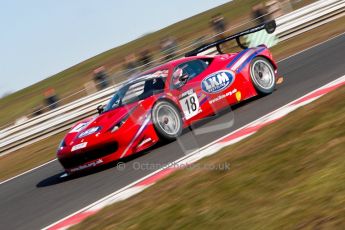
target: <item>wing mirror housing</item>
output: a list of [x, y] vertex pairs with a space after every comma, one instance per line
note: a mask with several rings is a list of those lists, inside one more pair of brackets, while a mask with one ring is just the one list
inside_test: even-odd
[[276, 27], [276, 23], [275, 20], [271, 20], [273, 21], [270, 21], [264, 24], [266, 25], [264, 26], [266, 31], [268, 34], [272, 34], [275, 30], [277, 26]]
[[104, 110], [104, 105], [99, 105], [98, 104], [97, 109], [98, 114], [101, 114]]

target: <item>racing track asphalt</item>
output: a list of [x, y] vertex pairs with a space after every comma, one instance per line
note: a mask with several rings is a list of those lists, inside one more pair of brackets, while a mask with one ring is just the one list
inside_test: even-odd
[[[82, 208], [148, 174], [155, 170], [135, 170], [134, 164], [145, 163], [167, 164], [185, 155], [183, 151], [177, 141], [155, 148], [130, 160], [125, 163], [126, 168], [122, 171], [114, 167], [108, 167], [102, 170], [79, 177], [63, 181], [59, 177], [62, 172], [61, 166], [55, 161], [40, 168], [0, 185], [0, 229], [37, 229], [42, 228]], [[280, 72], [285, 78], [284, 83], [271, 95], [253, 100], [234, 109], [233, 113], [227, 113], [212, 120], [202, 125], [202, 127], [225, 122], [234, 116], [235, 123], [231, 128], [195, 137], [192, 132], [186, 132], [182, 137], [184, 143], [189, 145], [188, 149], [192, 148], [196, 141], [202, 146], [258, 118], [315, 89], [345, 74], [345, 34], [278, 63]]]

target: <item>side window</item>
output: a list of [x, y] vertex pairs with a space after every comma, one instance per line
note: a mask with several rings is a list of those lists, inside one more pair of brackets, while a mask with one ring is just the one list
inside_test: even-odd
[[140, 95], [144, 93], [144, 91], [145, 81], [141, 81], [134, 84], [130, 85], [127, 91], [122, 100], [122, 103], [125, 104], [129, 103], [131, 101], [136, 100], [134, 99], [140, 96]]
[[174, 88], [178, 88], [185, 84], [186, 82], [187, 81], [192, 79], [197, 76], [201, 73], [209, 66], [210, 62], [210, 60], [198, 59], [190, 61], [181, 64], [176, 67], [173, 72], [172, 77], [172, 84]]
[[160, 78], [157, 78], [140, 81], [134, 84], [130, 85], [125, 94], [122, 100], [122, 104], [127, 104], [133, 102], [137, 100], [141, 100], [158, 93], [162, 92], [164, 89], [165, 84], [164, 80], [161, 76]]

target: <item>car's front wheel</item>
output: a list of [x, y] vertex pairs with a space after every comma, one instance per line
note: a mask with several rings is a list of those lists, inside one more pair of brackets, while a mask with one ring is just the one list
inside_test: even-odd
[[261, 57], [257, 57], [252, 60], [252, 61], [250, 65], [250, 76], [252, 80], [253, 84], [255, 88], [259, 94], [264, 95], [272, 93], [274, 91], [276, 82], [275, 81], [275, 76], [274, 69], [272, 65], [267, 59]]
[[171, 103], [167, 101], [158, 101], [154, 106], [152, 112], [152, 120], [156, 131], [160, 138], [164, 140], [171, 141], [175, 139], [182, 133], [183, 125], [182, 119], [179, 111], [176, 107], [176, 106]]

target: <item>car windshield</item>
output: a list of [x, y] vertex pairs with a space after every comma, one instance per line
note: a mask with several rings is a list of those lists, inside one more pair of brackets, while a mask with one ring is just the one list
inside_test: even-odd
[[185, 81], [181, 81], [181, 76], [185, 76], [187, 80], [190, 80], [197, 76], [205, 70], [209, 65], [211, 61], [211, 59], [195, 59], [197, 60], [193, 60], [185, 62], [179, 65], [175, 68], [172, 77], [173, 88], [178, 88], [184, 85]]
[[131, 81], [117, 91], [112, 98], [103, 111], [108, 111], [116, 108], [122, 106], [130, 104], [134, 102], [142, 100], [148, 97], [161, 92], [164, 90], [165, 82], [168, 75], [168, 70], [161, 70], [151, 73], [140, 76], [134, 80]]

